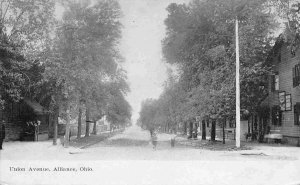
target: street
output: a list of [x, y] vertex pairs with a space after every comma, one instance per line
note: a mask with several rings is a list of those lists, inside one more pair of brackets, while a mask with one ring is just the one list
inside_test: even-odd
[[296, 1], [234, 0], [93, 0], [89, 1], [17, 0], [0, 0], [0, 185], [86, 185], [90, 184], [111, 185], [279, 185], [300, 185], [300, 40], [300, 3]]
[[[41, 142], [11, 142], [5, 143], [4, 148], [0, 153], [1, 161], [1, 181], [10, 184], [131, 184], [139, 185], [144, 184], [158, 185], [177, 184], [258, 184], [288, 184], [300, 182], [300, 151], [298, 147], [278, 146], [252, 145], [250, 150], [228, 151], [215, 151], [204, 149], [200, 149], [182, 143], [191, 142], [183, 138], [176, 138], [176, 143], [173, 149], [170, 145], [170, 138], [174, 135], [164, 134], [158, 134], [158, 145], [157, 150], [153, 150], [149, 140], [149, 132], [141, 130], [141, 128], [133, 126], [123, 132], [103, 141], [83, 149], [75, 148], [74, 147], [64, 148], [60, 145], [53, 147], [51, 141]], [[52, 170], [59, 167], [60, 171]], [[15, 169], [23, 169], [26, 171], [20, 171]], [[30, 168], [36, 169], [33, 172]], [[46, 168], [43, 172], [42, 168]], [[17, 176], [19, 178], [11, 178]], [[74, 170], [69, 171], [69, 168]]]

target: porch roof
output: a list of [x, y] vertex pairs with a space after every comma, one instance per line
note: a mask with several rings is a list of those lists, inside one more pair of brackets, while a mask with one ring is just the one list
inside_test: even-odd
[[37, 102], [33, 100], [31, 100], [27, 98], [25, 98], [24, 101], [29, 107], [31, 107], [35, 114], [40, 115], [48, 114], [51, 112], [45, 108]]

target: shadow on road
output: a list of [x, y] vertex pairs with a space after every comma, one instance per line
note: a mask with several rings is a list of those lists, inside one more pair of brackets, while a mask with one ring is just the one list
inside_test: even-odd
[[[130, 138], [117, 138], [115, 139], [110, 139], [104, 140], [96, 145], [92, 146], [95, 147], [108, 147], [106, 146], [113, 147], [147, 147], [151, 146], [152, 147], [150, 140], [128, 139]], [[171, 142], [169, 141], [158, 141], [157, 146], [158, 149], [167, 149], [171, 148]], [[178, 142], [176, 142], [174, 148], [195, 148], [194, 146], [186, 145], [184, 145]]]
[[145, 146], [149, 145], [149, 141], [145, 140], [138, 140], [134, 139], [136, 140], [125, 138], [117, 138], [119, 139], [115, 139], [109, 140], [109, 139], [102, 142], [102, 144], [106, 145], [123, 146], [125, 147], [130, 146]]

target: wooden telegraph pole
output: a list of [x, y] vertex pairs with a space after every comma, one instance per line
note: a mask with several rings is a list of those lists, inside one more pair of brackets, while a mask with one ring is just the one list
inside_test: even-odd
[[235, 38], [236, 44], [236, 147], [239, 148], [240, 148], [240, 84], [239, 75], [240, 77], [239, 70], [240, 63], [239, 60], [239, 44], [238, 27], [238, 19], [236, 15], [235, 26], [235, 32], [236, 40]]

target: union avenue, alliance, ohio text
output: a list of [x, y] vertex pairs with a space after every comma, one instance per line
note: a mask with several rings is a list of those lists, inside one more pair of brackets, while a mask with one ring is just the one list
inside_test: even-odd
[[73, 167], [56, 167], [52, 168], [38, 167], [31, 167], [27, 168], [21, 167], [9, 167], [9, 171], [14, 172], [23, 172], [27, 171], [32, 172], [48, 172], [52, 171], [57, 172], [69, 172], [86, 171], [92, 171], [94, 170], [90, 167], [81, 167], [77, 168]]

